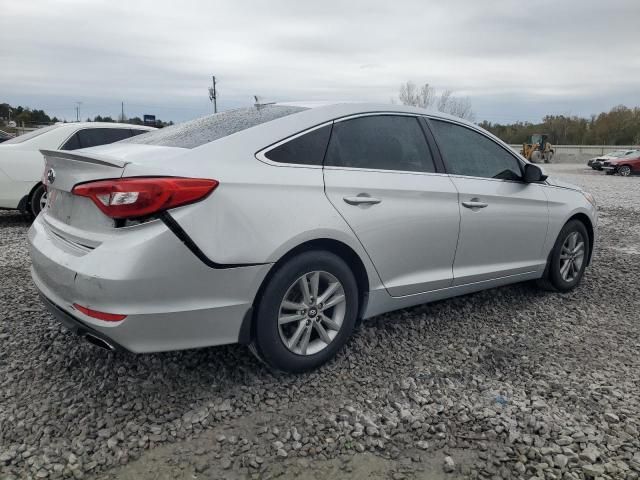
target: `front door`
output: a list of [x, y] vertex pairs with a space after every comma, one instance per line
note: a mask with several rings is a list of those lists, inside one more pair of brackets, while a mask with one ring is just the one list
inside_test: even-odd
[[547, 235], [548, 219], [547, 199], [542, 185], [522, 182], [523, 163], [511, 152], [488, 136], [465, 126], [441, 120], [429, 120], [451, 178], [459, 193], [461, 220], [460, 235], [453, 270], [455, 286], [537, 271], [545, 266], [546, 260], [543, 249]]

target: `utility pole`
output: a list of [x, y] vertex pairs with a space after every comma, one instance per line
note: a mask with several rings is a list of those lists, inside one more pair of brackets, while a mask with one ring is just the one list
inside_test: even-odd
[[78, 123], [80, 120], [80, 108], [83, 102], [79, 101], [77, 101], [76, 104], [76, 117]]
[[213, 103], [214, 109], [214, 113], [217, 113], [217, 100], [216, 81], [216, 77], [212, 75], [212, 87], [209, 87], [209, 95], [210, 101], [214, 102]]
[[124, 102], [121, 102], [121, 116], [120, 121], [123, 122], [125, 121], [124, 110]]

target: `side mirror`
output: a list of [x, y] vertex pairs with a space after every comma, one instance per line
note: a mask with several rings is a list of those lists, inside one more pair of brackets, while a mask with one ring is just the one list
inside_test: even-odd
[[529, 183], [534, 183], [541, 182], [545, 181], [548, 177], [539, 166], [534, 164], [528, 163], [525, 166], [524, 176], [523, 178], [524, 182]]

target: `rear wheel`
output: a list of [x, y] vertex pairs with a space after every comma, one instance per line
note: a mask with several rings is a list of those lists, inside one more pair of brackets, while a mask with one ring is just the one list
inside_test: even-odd
[[279, 267], [266, 286], [257, 306], [255, 321], [255, 335], [250, 349], [271, 367], [288, 372], [300, 372], [318, 367], [334, 356], [351, 335], [355, 324], [358, 308], [358, 290], [355, 277], [345, 262], [339, 257], [327, 251], [309, 251], [292, 258]]
[[46, 204], [47, 199], [47, 195], [46, 188], [43, 184], [39, 184], [36, 188], [32, 193], [29, 203], [29, 210], [31, 214], [34, 218], [39, 214]]
[[624, 165], [618, 168], [618, 173], [622, 176], [627, 176], [631, 175], [631, 167], [627, 165]]
[[590, 247], [588, 234], [584, 224], [577, 220], [571, 220], [562, 229], [557, 239], [543, 278], [538, 281], [538, 285], [544, 289], [565, 292], [571, 290], [577, 286], [581, 280], [586, 267]]

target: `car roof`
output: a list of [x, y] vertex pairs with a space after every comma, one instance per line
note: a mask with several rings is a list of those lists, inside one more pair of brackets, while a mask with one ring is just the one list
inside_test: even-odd
[[339, 111], [343, 116], [350, 115], [356, 115], [362, 113], [389, 112], [407, 113], [425, 115], [435, 118], [449, 120], [475, 127], [476, 125], [466, 120], [436, 110], [397, 104], [390, 104], [350, 101], [293, 101], [291, 102], [278, 102], [274, 104], [276, 105], [300, 107], [308, 109], [321, 110], [326, 111], [327, 115], [331, 115], [333, 111]]
[[59, 123], [60, 126], [65, 127], [77, 129], [82, 128], [132, 128], [151, 131], [155, 130], [157, 128], [143, 125], [137, 125], [124, 123], [106, 122], [69, 122], [67, 123]]

